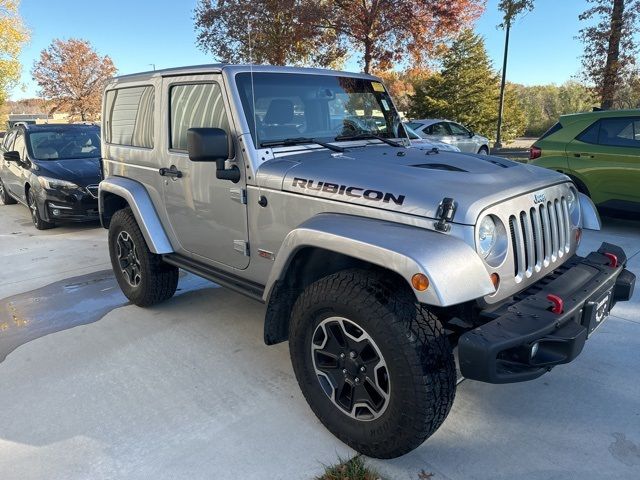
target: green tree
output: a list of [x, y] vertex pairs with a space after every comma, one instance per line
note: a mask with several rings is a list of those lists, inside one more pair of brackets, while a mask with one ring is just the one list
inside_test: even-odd
[[[417, 118], [446, 118], [455, 120], [490, 138], [495, 138], [497, 121], [497, 109], [500, 87], [499, 77], [493, 68], [486, 51], [483, 38], [466, 29], [455, 41], [443, 59], [441, 72], [415, 84], [415, 94], [411, 97], [410, 116]], [[503, 124], [503, 139], [509, 140], [521, 135], [524, 130], [525, 120], [520, 104], [514, 88], [509, 87], [505, 91], [504, 119]]]
[[18, 9], [19, 5], [19, 0], [0, 0], [0, 106], [5, 102], [8, 90], [17, 84], [20, 78], [20, 70], [19, 55], [22, 48], [28, 39], [28, 33], [19, 15]]
[[639, 28], [638, 19], [640, 15], [640, 0], [587, 0], [592, 6], [579, 16], [579, 20], [593, 22], [594, 18], [599, 21], [580, 30], [580, 38], [584, 44], [584, 53], [582, 59], [584, 79], [591, 83], [600, 99], [601, 106], [604, 110], [613, 108], [619, 94], [618, 90], [624, 85], [624, 78], [635, 65], [638, 52], [636, 39]]
[[580, 112], [590, 111], [596, 100], [592, 90], [582, 84], [575, 81], [569, 81], [559, 86], [555, 84], [530, 86], [517, 85], [513, 86], [515, 94], [519, 100], [526, 119], [525, 135], [537, 137], [557, 122], [561, 115]]

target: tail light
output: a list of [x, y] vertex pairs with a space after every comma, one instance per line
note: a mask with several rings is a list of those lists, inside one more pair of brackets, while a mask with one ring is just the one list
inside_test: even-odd
[[542, 151], [539, 147], [532, 146], [529, 150], [529, 159], [532, 160], [536, 159], [540, 157], [541, 157]]

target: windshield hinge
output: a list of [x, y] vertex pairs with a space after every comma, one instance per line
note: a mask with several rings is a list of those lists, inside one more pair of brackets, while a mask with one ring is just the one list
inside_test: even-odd
[[231, 188], [230, 191], [231, 199], [238, 202], [242, 204], [247, 204], [247, 193], [245, 189], [241, 188]]
[[435, 230], [442, 232], [448, 232], [451, 230], [451, 226], [449, 222], [452, 222], [456, 213], [457, 205], [454, 199], [452, 198], [445, 197], [439, 205], [438, 209], [437, 214], [438, 221], [434, 223]]
[[241, 253], [245, 256], [249, 256], [250, 252], [249, 251], [249, 244], [247, 241], [243, 240], [234, 240], [233, 242], [234, 246], [234, 250], [238, 251], [237, 252]]

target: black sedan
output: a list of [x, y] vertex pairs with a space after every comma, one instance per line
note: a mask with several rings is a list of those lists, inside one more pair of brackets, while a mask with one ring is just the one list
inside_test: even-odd
[[2, 142], [2, 159], [0, 163], [0, 204], [22, 203], [29, 207], [35, 228], [42, 230], [52, 228], [57, 223], [67, 221], [89, 221], [98, 219], [98, 185], [101, 179], [100, 162], [100, 131], [98, 126], [82, 124], [67, 124], [63, 125], [21, 125], [9, 130]]

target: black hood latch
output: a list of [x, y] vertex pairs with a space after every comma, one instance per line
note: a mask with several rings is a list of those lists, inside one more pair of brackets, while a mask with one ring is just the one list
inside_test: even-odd
[[438, 208], [437, 215], [438, 221], [434, 225], [436, 230], [442, 232], [448, 232], [451, 230], [451, 226], [449, 223], [453, 221], [456, 211], [457, 205], [454, 199], [446, 197], [440, 203]]

